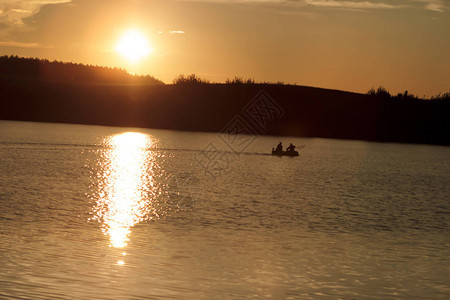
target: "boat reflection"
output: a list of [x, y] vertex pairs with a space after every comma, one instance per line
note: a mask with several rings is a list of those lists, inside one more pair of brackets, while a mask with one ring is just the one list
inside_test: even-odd
[[154, 212], [152, 208], [152, 200], [157, 193], [154, 182], [153, 169], [155, 162], [154, 152], [148, 150], [153, 142], [152, 138], [148, 135], [140, 133], [129, 132], [109, 137], [103, 141], [107, 148], [101, 153], [96, 177], [97, 185], [97, 191], [95, 197], [95, 205], [93, 209], [94, 219], [102, 223], [102, 230], [110, 239], [110, 246], [118, 248], [126, 247], [129, 238], [130, 228], [144, 220], [151, 219]]

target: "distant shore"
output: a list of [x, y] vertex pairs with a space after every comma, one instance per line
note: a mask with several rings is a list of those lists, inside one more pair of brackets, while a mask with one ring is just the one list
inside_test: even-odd
[[390, 96], [386, 91], [379, 90], [369, 94], [363, 94], [293, 85], [232, 81], [221, 84], [212, 84], [189, 78], [169, 85], [160, 83], [152, 77], [130, 79], [124, 74], [109, 82], [106, 70], [103, 81], [76, 80], [39, 76], [37, 71], [31, 77], [23, 74], [0, 73], [0, 89], [2, 94], [0, 102], [0, 119], [42, 122], [52, 122], [152, 128], [194, 131], [261, 134], [285, 136], [314, 137], [392, 142], [450, 145], [450, 101], [445, 97], [428, 100], [421, 100], [409, 95]]

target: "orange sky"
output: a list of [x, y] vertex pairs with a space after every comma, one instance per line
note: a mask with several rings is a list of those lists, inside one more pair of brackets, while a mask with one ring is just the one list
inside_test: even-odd
[[[179, 74], [196, 74], [211, 81], [220, 81], [237, 76], [253, 78], [258, 81], [283, 81], [289, 83], [360, 92], [382, 85], [393, 93], [408, 91], [419, 96], [429, 96], [450, 91], [450, 0], [367, 0], [363, 1], [323, 0], [266, 0], [244, 1], [199, 0], [195, 1], [117, 0], [44, 0], [34, 1], [0, 0], [0, 55], [15, 55], [81, 63], [122, 67], [132, 72], [152, 75], [168, 83]], [[139, 62], [131, 63], [115, 51], [117, 42], [123, 32], [134, 28], [145, 34], [154, 52]]]

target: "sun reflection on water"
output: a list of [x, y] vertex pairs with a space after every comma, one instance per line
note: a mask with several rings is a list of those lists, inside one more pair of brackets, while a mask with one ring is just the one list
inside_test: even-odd
[[140, 133], [128, 132], [107, 138], [103, 141], [108, 150], [103, 151], [99, 163], [99, 169], [96, 175], [98, 188], [95, 198], [94, 215], [93, 219], [100, 221], [102, 225], [102, 230], [110, 239], [110, 246], [117, 248], [124, 248], [129, 240], [130, 228], [144, 220], [150, 219], [156, 214], [152, 207], [152, 200], [157, 193], [154, 182], [153, 169], [155, 162], [154, 154], [148, 150], [152, 145], [153, 141], [150, 136]]

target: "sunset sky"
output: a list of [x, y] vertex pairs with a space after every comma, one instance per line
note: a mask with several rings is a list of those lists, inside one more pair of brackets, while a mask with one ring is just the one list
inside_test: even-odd
[[[34, 0], [28, 1], [0, 0], [0, 55], [15, 55], [89, 64], [121, 67], [135, 73], [152, 75], [169, 84], [179, 74], [196, 74], [211, 81], [220, 81], [237, 76], [253, 78], [258, 81], [275, 81], [359, 92], [365, 92], [372, 87], [383, 86], [393, 93], [408, 91], [419, 96], [430, 96], [450, 91], [450, 0], [366, 0], [362, 1], [324, 0], [265, 0], [243, 1], [199, 0], [195, 1], [123, 0]], [[124, 32], [135, 32], [140, 46], [143, 58], [132, 59], [119, 50], [130, 44], [130, 33], [127, 37]]]

